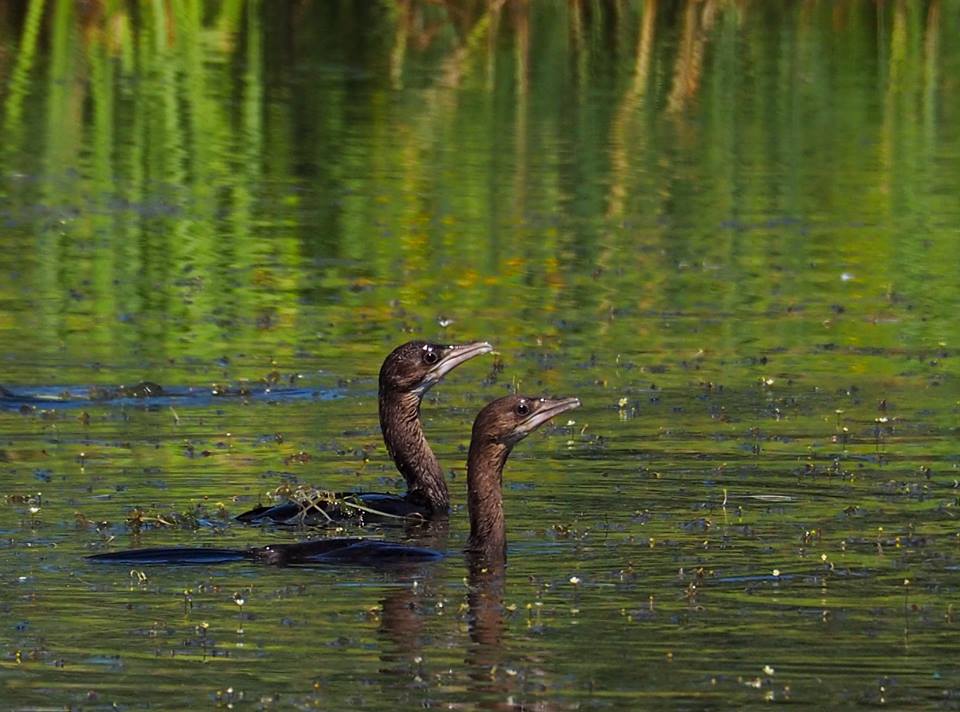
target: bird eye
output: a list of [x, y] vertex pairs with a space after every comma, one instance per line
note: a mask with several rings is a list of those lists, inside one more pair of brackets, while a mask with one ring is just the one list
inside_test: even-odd
[[526, 402], [520, 401], [515, 408], [515, 412], [519, 415], [524, 416], [529, 413], [530, 409]]
[[439, 355], [435, 351], [431, 350], [425, 350], [423, 353], [423, 360], [425, 364], [432, 365], [437, 363], [439, 359]]

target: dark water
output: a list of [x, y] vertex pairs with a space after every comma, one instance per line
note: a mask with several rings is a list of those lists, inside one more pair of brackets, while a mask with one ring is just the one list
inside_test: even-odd
[[[743, 707], [771, 701], [825, 706], [960, 707], [960, 566], [960, 371], [957, 364], [960, 288], [960, 4], [953, 2], [196, 3], [22, 2], [0, 6], [0, 384], [23, 396], [0, 407], [0, 682], [7, 707], [140, 708], [566, 708]], [[369, 536], [434, 544], [449, 554], [441, 563], [410, 569], [91, 566], [83, 555], [134, 545], [249, 546], [302, 539], [311, 533], [243, 528], [229, 519], [283, 485], [399, 490], [376, 424], [376, 373], [386, 352], [413, 336], [444, 341], [491, 340], [500, 352], [460, 367], [424, 403], [426, 430], [449, 474], [455, 505], [447, 530], [368, 529]], [[461, 552], [467, 536], [464, 459], [472, 417], [486, 401], [512, 390], [580, 396], [584, 407], [518, 445], [504, 475], [511, 558], [505, 580], [469, 574]], [[140, 398], [129, 390], [146, 380], [163, 386], [162, 397]]]

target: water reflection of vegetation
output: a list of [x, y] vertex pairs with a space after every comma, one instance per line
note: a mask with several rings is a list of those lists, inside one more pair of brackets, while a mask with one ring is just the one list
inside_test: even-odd
[[[898, 299], [914, 300], [933, 316], [954, 320], [937, 280], [956, 259], [956, 240], [939, 240], [924, 216], [941, 212], [956, 186], [938, 156], [956, 146], [955, 87], [950, 81], [960, 53], [942, 38], [958, 20], [952, 3], [729, 3], [539, 3], [335, 5], [310, 3], [265, 9], [258, 3], [153, 3], [137, 11], [123, 2], [34, 2], [8, 9], [0, 44], [17, 48], [4, 101], [6, 191], [19, 207], [14, 234], [22, 270], [4, 291], [20, 301], [26, 286], [40, 295], [35, 310], [19, 310], [12, 331], [25, 352], [44, 352], [55, 342], [115, 359], [121, 343], [127, 360], [213, 354], [230, 345], [258, 341], [271, 356], [289, 354], [288, 328], [314, 330], [325, 320], [334, 335], [365, 327], [330, 313], [361, 313], [374, 326], [397, 317], [382, 305], [398, 297], [412, 318], [471, 315], [491, 324], [506, 307], [524, 321], [546, 311], [599, 319], [605, 345], [624, 350], [635, 335], [631, 314], [718, 305], [726, 313], [765, 313], [859, 302], [875, 319], [869, 341], [893, 346], [903, 335], [883, 323]], [[705, 340], [724, 350], [753, 339], [759, 348], [805, 348], [813, 337], [809, 323], [786, 317], [758, 336], [737, 320], [705, 329]], [[871, 279], [855, 296], [836, 277], [850, 265]], [[917, 325], [913, 343], [934, 345], [943, 334]], [[41, 176], [28, 148], [37, 129], [44, 156]], [[847, 324], [844, 346], [862, 343], [865, 326]], [[344, 32], [344, 25], [377, 28], [372, 34]], [[564, 331], [559, 321], [543, 327], [544, 337]], [[778, 144], [761, 141], [776, 126]]]
[[[177, 409], [95, 404], [84, 411], [3, 412], [1, 461], [9, 484], [0, 524], [22, 596], [14, 602], [8, 660], [26, 661], [14, 674], [21, 703], [51, 704], [46, 693], [59, 685], [116, 690], [119, 702], [138, 700], [101, 661], [116, 657], [117, 610], [104, 608], [103, 585], [122, 600], [128, 671], [154, 675], [171, 704], [197, 706], [177, 668], [231, 646], [231, 675], [259, 693], [296, 689], [303, 703], [330, 704], [306, 659], [329, 663], [324, 685], [349, 687], [378, 639], [391, 641], [388, 665], [417, 680], [408, 688], [378, 679], [382, 695], [416, 704], [457, 703], [460, 689], [474, 689], [493, 703], [513, 692], [590, 705], [594, 692], [747, 705], [790, 686], [795, 699], [879, 702], [897, 671], [902, 707], [926, 698], [950, 705], [958, 676], [951, 660], [956, 561], [957, 289], [958, 99], [960, 6], [953, 2], [521, 2], [85, 2], [0, 3], [0, 196], [0, 330], [5, 384], [206, 383], [281, 372], [343, 386], [344, 399]], [[240, 546], [261, 544], [261, 534], [217, 526], [283, 481], [352, 487], [389, 478], [369, 402], [375, 365], [403, 331], [497, 340], [508, 369], [480, 383], [444, 385], [433, 423], [443, 462], [458, 467], [466, 414], [483, 396], [521, 381], [581, 394], [587, 404], [578, 425], [542, 441], [541, 458], [518, 458], [507, 498], [519, 548], [502, 587], [468, 579], [455, 556], [423, 590], [368, 578], [348, 589], [277, 573], [265, 586], [244, 576], [198, 581], [195, 573], [174, 572], [162, 583], [88, 581], [71, 567], [99, 539], [138, 531], [147, 544], [189, 544], [210, 530]], [[234, 589], [247, 589], [248, 633], [233, 637]], [[617, 645], [583, 657], [584, 632]], [[497, 613], [485, 629], [476, 597], [486, 595]], [[303, 451], [323, 453], [306, 468], [286, 461]], [[824, 659], [864, 661], [853, 670], [826, 669]], [[462, 521], [451, 517], [451, 552], [463, 542]], [[179, 605], [186, 589], [195, 591], [196, 610]]]

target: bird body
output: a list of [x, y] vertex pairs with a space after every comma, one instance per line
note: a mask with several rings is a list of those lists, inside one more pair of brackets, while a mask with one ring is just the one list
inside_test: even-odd
[[387, 356], [380, 370], [378, 394], [380, 424], [387, 451], [406, 482], [407, 492], [403, 495], [383, 493], [338, 493], [324, 502], [303, 504], [290, 500], [269, 506], [259, 506], [237, 516], [236, 520], [245, 523], [263, 523], [312, 525], [350, 518], [358, 510], [349, 506], [338, 506], [338, 501], [348, 505], [351, 500], [389, 516], [429, 518], [447, 513], [449, 506], [449, 496], [444, 471], [426, 439], [420, 416], [422, 398], [427, 391], [453, 369], [472, 358], [492, 351], [492, 346], [487, 341], [455, 345], [433, 344], [421, 341], [412, 341], [397, 347]]
[[[577, 398], [551, 399], [511, 395], [493, 401], [480, 411], [474, 423], [467, 466], [468, 491], [467, 496], [471, 527], [467, 551], [473, 562], [502, 566], [506, 559], [506, 534], [502, 495], [502, 474], [504, 466], [514, 445], [550, 419], [581, 404]], [[198, 548], [168, 548], [132, 550], [93, 555], [87, 558], [101, 563], [146, 564], [206, 564], [249, 561], [278, 565], [352, 564], [369, 565], [417, 564], [441, 559], [444, 554], [431, 549], [360, 537], [339, 537], [245, 549]]]

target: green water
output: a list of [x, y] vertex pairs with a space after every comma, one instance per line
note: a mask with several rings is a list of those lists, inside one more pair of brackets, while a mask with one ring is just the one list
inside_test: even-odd
[[[960, 2], [315, 2], [31, 2], [0, 4], [0, 385], [40, 395], [149, 381], [199, 394], [182, 402], [108, 401], [0, 411], [0, 683], [7, 708], [405, 708], [470, 706], [545, 709], [745, 707], [771, 701], [816, 706], [960, 707], [960, 370], [956, 356], [960, 334]], [[306, 538], [309, 532], [248, 529], [229, 520], [284, 483], [399, 490], [376, 424], [376, 370], [392, 346], [415, 337], [451, 342], [487, 339], [499, 352], [462, 366], [427, 397], [424, 426], [451, 479], [455, 512], [428, 541], [449, 553], [441, 563], [410, 571], [234, 566], [130, 569], [87, 564], [84, 554], [134, 545], [253, 545]], [[504, 473], [510, 559], [504, 581], [467, 574], [464, 458], [472, 417], [486, 401], [511, 391], [580, 396], [584, 407], [519, 444]], [[282, 391], [274, 398], [209, 397], [212, 386], [272, 383]], [[370, 535], [403, 541], [402, 529], [369, 530]]]

